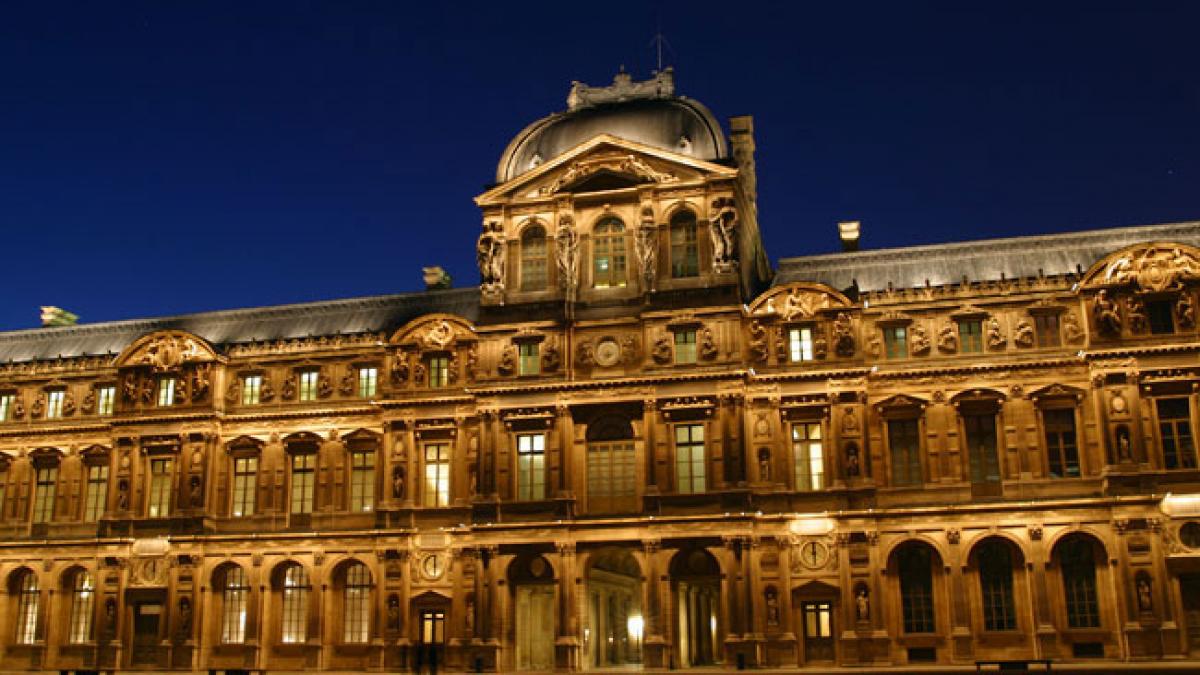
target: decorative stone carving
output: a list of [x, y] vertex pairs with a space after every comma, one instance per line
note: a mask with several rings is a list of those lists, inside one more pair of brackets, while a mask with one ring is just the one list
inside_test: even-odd
[[1195, 327], [1195, 312], [1192, 298], [1190, 293], [1185, 292], [1180, 294], [1174, 306], [1174, 312], [1176, 324], [1181, 328], [1189, 329]]
[[1022, 319], [1018, 321], [1014, 334], [1013, 341], [1017, 347], [1026, 348], [1033, 347], [1035, 339], [1033, 324], [1027, 319]]
[[730, 272], [736, 267], [737, 255], [737, 238], [738, 216], [734, 200], [727, 197], [713, 199], [711, 206], [709, 222], [711, 240], [713, 247], [713, 270], [719, 273]]
[[295, 374], [290, 374], [284, 378], [281, 390], [281, 398], [286, 401], [289, 401], [295, 398], [296, 392], [296, 378]]
[[956, 322], [946, 321], [939, 330], [937, 345], [939, 351], [945, 353], [953, 353], [957, 352], [959, 345], [959, 336]]
[[879, 333], [873, 332], [868, 340], [867, 349], [867, 353], [873, 358], [877, 359], [881, 357], [883, 353], [883, 344], [882, 339]]
[[76, 404], [72, 391], [68, 390], [64, 392], [62, 404], [62, 416], [69, 416], [73, 415], [76, 409]]
[[44, 413], [46, 405], [46, 393], [39, 391], [36, 395], [33, 403], [30, 408], [30, 415], [32, 419], [40, 419]]
[[858, 444], [854, 442], [847, 442], [844, 447], [844, 453], [846, 461], [846, 476], [850, 478], [855, 478], [859, 476], [861, 471], [860, 464], [860, 453]]
[[1137, 334], [1145, 333], [1148, 330], [1149, 322], [1145, 304], [1140, 298], [1135, 297], [1131, 297], [1126, 300], [1126, 316], [1129, 326], [1130, 332]]
[[189, 480], [189, 497], [190, 505], [194, 508], [202, 507], [204, 502], [203, 487], [203, 479], [198, 475], [192, 475]]
[[344, 396], [352, 396], [355, 392], [356, 376], [355, 367], [348, 365], [344, 374], [340, 380], [338, 388], [339, 393]]
[[1102, 280], [1103, 284], [1128, 284], [1143, 292], [1162, 292], [1180, 289], [1185, 281], [1193, 281], [1200, 277], [1200, 260], [1191, 252], [1178, 247], [1169, 249], [1152, 245], [1141, 249], [1131, 251], [1110, 261], [1105, 268]]
[[561, 353], [556, 339], [551, 337], [546, 340], [541, 351], [541, 366], [543, 371], [548, 372], [554, 372], [558, 370], [561, 365]]
[[556, 235], [558, 278], [561, 289], [571, 297], [578, 284], [579, 243], [578, 235], [573, 225], [573, 220], [570, 215], [564, 214], [559, 219]]
[[828, 343], [825, 334], [825, 330], [823, 326], [816, 326], [813, 330], [813, 346], [814, 358], [822, 360], [826, 358], [828, 349]]
[[407, 383], [410, 374], [409, 355], [403, 352], [397, 352], [394, 357], [391, 373], [391, 379], [394, 384], [401, 385]]
[[260, 393], [259, 398], [261, 402], [269, 402], [273, 400], [275, 396], [275, 392], [271, 381], [271, 377], [269, 373], [263, 373], [261, 376]]
[[81, 404], [81, 410], [83, 414], [92, 414], [96, 408], [96, 392], [94, 388], [89, 388], [85, 394]]
[[1000, 350], [1005, 347], [1007, 340], [1000, 323], [997, 318], [993, 316], [988, 319], [986, 323], [987, 348], [991, 350]]
[[859, 422], [854, 406], [844, 406], [841, 421], [841, 430], [843, 435], [852, 436], [858, 435], [860, 428]]
[[639, 99], [647, 99], [669, 97], [674, 94], [673, 72], [672, 68], [665, 68], [654, 74], [653, 79], [634, 82], [631, 75], [622, 69], [615, 76], [612, 84], [604, 87], [592, 86], [573, 80], [567, 100], [569, 111], [600, 104]]
[[477, 263], [481, 276], [481, 290], [485, 296], [502, 295], [504, 290], [504, 281], [506, 246], [501, 224], [497, 221], [484, 221], [483, 230], [477, 242]]
[[427, 349], [440, 350], [446, 349], [451, 345], [454, 340], [454, 331], [449, 322], [443, 319], [433, 323], [421, 338], [421, 342]]
[[719, 352], [712, 329], [707, 327], [701, 331], [699, 349], [699, 354], [702, 360], [713, 360], [717, 358]]
[[155, 383], [153, 379], [147, 377], [142, 379], [139, 384], [139, 396], [143, 405], [150, 405], [154, 402], [155, 396]]
[[662, 365], [669, 364], [673, 357], [673, 349], [670, 337], [663, 335], [656, 339], [653, 347], [651, 351], [651, 357], [655, 363]]
[[624, 364], [629, 365], [636, 363], [640, 355], [640, 346], [636, 337], [631, 334], [626, 334], [620, 339], [621, 347], [621, 359]]
[[844, 357], [852, 357], [855, 352], [855, 343], [852, 331], [850, 315], [846, 312], [839, 312], [833, 324], [833, 337], [835, 353], [839, 356]]
[[327, 374], [323, 370], [318, 374], [317, 392], [318, 398], [327, 398], [333, 394], [333, 387]]
[[23, 419], [25, 415], [24, 398], [22, 393], [19, 390], [14, 396], [12, 406], [12, 418], [18, 420]]
[[1083, 340], [1085, 335], [1074, 312], [1068, 311], [1063, 313], [1061, 320], [1064, 338], [1068, 344], [1075, 344]]
[[653, 209], [646, 205], [642, 210], [641, 223], [634, 241], [634, 247], [644, 288], [648, 290], [654, 290], [657, 274], [657, 252], [658, 248], [657, 233], [653, 220]]
[[1152, 588], [1149, 576], [1144, 573], [1137, 574], [1136, 585], [1137, 602], [1139, 611], [1147, 613], [1153, 612], [1153, 599]]
[[636, 155], [629, 154], [617, 159], [610, 156], [582, 159], [573, 163], [551, 183], [541, 188], [539, 192], [544, 195], [554, 194], [571, 185], [575, 184], [602, 169], [633, 176], [643, 181], [657, 183], [665, 183], [677, 181], [678, 177], [670, 172], [656, 170]]
[[512, 376], [516, 371], [516, 349], [512, 346], [508, 346], [503, 349], [500, 360], [497, 366], [497, 371], [500, 376]]
[[752, 362], [759, 363], [766, 363], [769, 354], [768, 331], [759, 320], [755, 320], [751, 322], [749, 329], [750, 338], [749, 343], [749, 353]]
[[129, 491], [130, 487], [128, 479], [121, 479], [118, 484], [117, 507], [119, 511], [126, 511], [129, 506]]
[[405, 466], [397, 464], [392, 471], [391, 494], [393, 499], [398, 500], [403, 500], [405, 495], [406, 483]]
[[413, 383], [419, 386], [424, 384], [426, 380], [427, 369], [425, 363], [422, 361], [418, 361], [413, 369]]
[[781, 315], [785, 321], [799, 320], [812, 318], [817, 310], [830, 307], [830, 300], [828, 295], [800, 289], [792, 289], [784, 299], [781, 311]]
[[122, 395], [126, 403], [133, 403], [137, 401], [139, 392], [137, 377], [132, 373], [127, 373], [122, 380]]
[[178, 632], [180, 636], [185, 637], [190, 636], [192, 629], [192, 605], [190, 599], [186, 597], [180, 597], [177, 604], [178, 610]]
[[466, 380], [471, 383], [476, 381], [478, 370], [478, 346], [472, 343], [468, 349], [466, 355], [465, 367], [464, 368]]
[[870, 622], [870, 606], [869, 591], [865, 585], [859, 585], [855, 597], [855, 605], [856, 619], [860, 622]]
[[911, 336], [911, 341], [910, 346], [912, 354], [916, 356], [924, 356], [930, 353], [931, 349], [931, 342], [925, 329], [921, 324], [916, 323], [911, 326], [910, 332]]
[[590, 367], [596, 364], [594, 347], [591, 342], [586, 340], [578, 343], [576, 350], [576, 364], [583, 367]]
[[1122, 326], [1122, 321], [1115, 303], [1108, 296], [1107, 290], [1100, 289], [1093, 300], [1092, 309], [1093, 318], [1100, 332], [1108, 336], [1119, 336]]
[[207, 350], [194, 338], [182, 335], [171, 334], [157, 335], [143, 346], [130, 362], [134, 364], [150, 365], [155, 371], [163, 371], [175, 369], [185, 362], [199, 359], [207, 355]]

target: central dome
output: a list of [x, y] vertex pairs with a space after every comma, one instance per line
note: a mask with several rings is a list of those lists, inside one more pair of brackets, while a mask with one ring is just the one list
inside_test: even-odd
[[726, 141], [719, 124], [707, 107], [697, 101], [674, 94], [673, 72], [669, 67], [648, 81], [634, 82], [626, 72], [618, 73], [610, 87], [591, 87], [575, 82], [568, 97], [568, 110], [550, 115], [530, 124], [509, 143], [497, 166], [496, 183], [503, 183], [559, 156], [589, 139], [605, 133], [624, 139], [709, 161], [727, 159]]

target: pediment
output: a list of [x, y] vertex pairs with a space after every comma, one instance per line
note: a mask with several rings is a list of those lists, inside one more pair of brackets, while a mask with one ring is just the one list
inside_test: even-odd
[[812, 319], [823, 310], [836, 310], [850, 308], [853, 303], [841, 293], [822, 284], [808, 283], [794, 283], [775, 287], [763, 293], [749, 305], [750, 314], [757, 316], [778, 317], [785, 321], [800, 321]]
[[193, 334], [183, 331], [171, 330], [154, 332], [143, 336], [135, 341], [118, 356], [115, 363], [119, 367], [129, 367], [148, 366], [157, 371], [174, 370], [187, 363], [211, 362], [219, 359], [218, 355], [207, 341]]
[[455, 344], [465, 341], [470, 342], [477, 339], [472, 325], [462, 318], [451, 314], [438, 313], [423, 316], [413, 320], [395, 332], [390, 341], [393, 344], [424, 350], [451, 350]]
[[1200, 280], [1200, 249], [1185, 244], [1168, 242], [1154, 242], [1127, 247], [1112, 253], [1096, 263], [1086, 272], [1080, 285], [1083, 288], [1100, 288], [1112, 286], [1128, 286], [1139, 292], [1154, 293], [1179, 290], [1186, 283]]
[[644, 185], [667, 185], [696, 183], [714, 175], [731, 178], [737, 175], [735, 169], [604, 134], [583, 143], [546, 164], [495, 187], [475, 199], [480, 206], [516, 200], [532, 200], [552, 198], [556, 195], [604, 191]]

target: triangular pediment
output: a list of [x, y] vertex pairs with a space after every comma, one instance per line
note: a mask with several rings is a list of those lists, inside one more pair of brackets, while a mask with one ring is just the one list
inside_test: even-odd
[[736, 169], [604, 134], [593, 138], [537, 168], [495, 187], [476, 198], [476, 203], [481, 206], [515, 200], [551, 199], [558, 195], [621, 189], [641, 185], [685, 185], [704, 181], [713, 176], [732, 178], [737, 174]]

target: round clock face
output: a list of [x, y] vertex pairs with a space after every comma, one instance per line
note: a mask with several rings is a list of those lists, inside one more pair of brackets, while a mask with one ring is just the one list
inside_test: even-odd
[[426, 577], [433, 579], [439, 578], [442, 574], [444, 570], [444, 562], [441, 555], [435, 554], [431, 554], [424, 558], [422, 565], [422, 570]]
[[806, 567], [813, 569], [824, 567], [828, 557], [828, 550], [825, 545], [819, 542], [811, 541], [802, 545], [800, 549], [800, 559], [802, 564]]
[[620, 355], [620, 347], [614, 339], [607, 338], [600, 341], [597, 345], [594, 351], [594, 357], [597, 364], [603, 366], [607, 367], [615, 365], [619, 361]]

